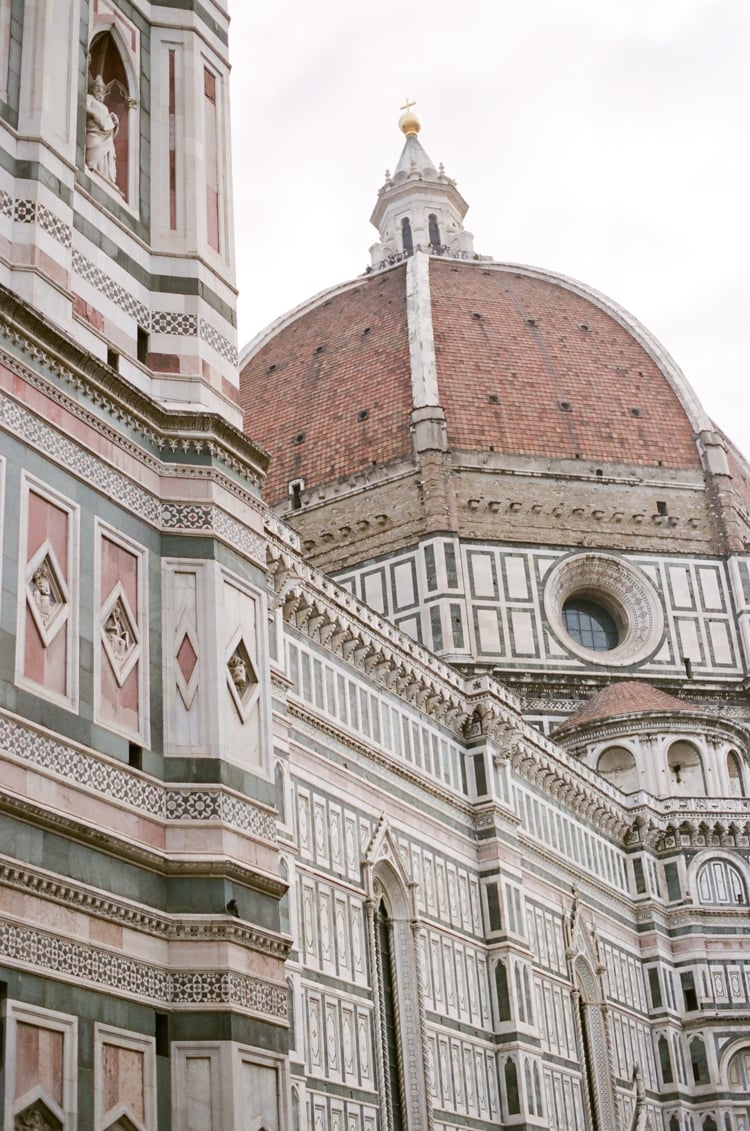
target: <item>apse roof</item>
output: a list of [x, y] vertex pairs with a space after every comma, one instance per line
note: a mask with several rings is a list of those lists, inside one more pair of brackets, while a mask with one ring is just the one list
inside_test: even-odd
[[595, 694], [577, 711], [570, 716], [552, 732], [554, 736], [558, 736], [564, 732], [573, 728], [617, 717], [629, 715], [642, 715], [654, 712], [670, 713], [679, 712], [697, 712], [701, 709], [694, 704], [682, 701], [646, 683], [637, 681], [626, 681], [610, 684]]

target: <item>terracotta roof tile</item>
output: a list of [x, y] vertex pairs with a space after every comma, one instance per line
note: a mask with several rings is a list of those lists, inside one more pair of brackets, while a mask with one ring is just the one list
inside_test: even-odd
[[627, 681], [610, 684], [594, 695], [577, 711], [570, 716], [553, 731], [554, 736], [574, 727], [624, 715], [638, 715], [653, 712], [700, 711], [698, 706], [680, 700], [646, 683], [634, 681]]
[[446, 413], [449, 445], [457, 450], [492, 450], [506, 454], [591, 459], [676, 468], [700, 468], [700, 461], [690, 423], [671, 385], [647, 352], [631, 334], [598, 306], [552, 279], [548, 280], [480, 265], [431, 260], [430, 277], [440, 399]]
[[404, 266], [362, 280], [360, 284], [308, 309], [272, 336], [244, 367], [240, 380], [240, 402], [244, 415], [244, 432], [261, 441], [272, 457], [263, 494], [269, 503], [287, 499], [288, 481], [303, 477], [308, 488], [357, 472], [371, 465], [411, 454], [410, 412], [412, 405], [404, 275]]

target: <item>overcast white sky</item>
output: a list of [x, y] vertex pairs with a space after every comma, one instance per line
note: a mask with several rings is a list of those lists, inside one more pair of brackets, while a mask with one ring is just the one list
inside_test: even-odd
[[320, 290], [363, 272], [376, 234], [368, 222], [385, 169], [396, 165], [404, 139], [397, 128], [400, 106], [408, 95], [422, 119], [421, 141], [435, 163], [442, 161], [470, 206], [464, 226], [474, 233], [476, 250], [504, 262], [526, 263], [574, 276], [612, 297], [652, 330], [679, 364], [716, 422], [750, 455], [750, 146], [750, 4], [745, 0], [381, 0], [376, 4], [345, 0], [230, 1], [235, 209], [241, 346], [273, 319]]

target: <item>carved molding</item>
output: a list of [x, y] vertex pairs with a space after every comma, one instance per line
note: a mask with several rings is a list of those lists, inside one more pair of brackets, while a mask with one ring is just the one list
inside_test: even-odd
[[113, 801], [119, 805], [164, 821], [220, 821], [258, 838], [276, 843], [276, 811], [222, 787], [200, 787], [161, 783], [95, 752], [76, 747], [0, 710], [0, 751], [7, 756], [32, 764], [40, 769]]
[[231, 941], [250, 949], [281, 959], [286, 958], [291, 945], [291, 940], [229, 917], [197, 918], [186, 915], [171, 915], [117, 898], [112, 895], [28, 866], [22, 866], [8, 857], [0, 859], [0, 881], [3, 885], [127, 927], [169, 941]]
[[233, 971], [219, 970], [189, 970], [175, 971], [61, 936], [0, 919], [0, 957], [12, 965], [74, 981], [87, 983], [135, 1000], [147, 1000], [163, 1006], [193, 1006], [201, 1004], [259, 1014], [270, 1020], [285, 1024], [287, 1019], [287, 997], [286, 986]]
[[[122, 449], [162, 474], [169, 465], [130, 438], [127, 433], [137, 436], [160, 453], [209, 455], [235, 475], [256, 487], [260, 486], [266, 454], [213, 414], [205, 412], [192, 415], [167, 412], [109, 370], [104, 364], [89, 363], [88, 370], [77, 366], [78, 358], [63, 359], [42, 346], [25, 332], [14, 325], [8, 317], [0, 314], [0, 336], [8, 344], [0, 353], [1, 363], [73, 415], [87, 423]], [[265, 514], [266, 507], [255, 494], [244, 491], [243, 498], [257, 513]], [[108, 414], [118, 427], [108, 424], [102, 414]], [[211, 469], [199, 468], [201, 476], [209, 474]], [[237, 491], [237, 485], [227, 481], [228, 488]], [[82, 397], [92, 407], [86, 408], [80, 402]], [[236, 450], [238, 441], [243, 450]], [[179, 466], [173, 470], [179, 475]]]

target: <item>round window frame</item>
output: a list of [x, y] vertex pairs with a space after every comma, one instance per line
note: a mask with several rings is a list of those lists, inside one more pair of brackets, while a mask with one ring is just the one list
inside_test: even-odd
[[[558, 562], [549, 573], [545, 584], [544, 604], [547, 620], [560, 644], [578, 658], [601, 667], [625, 667], [637, 664], [652, 656], [662, 642], [664, 631], [664, 617], [661, 601], [655, 588], [643, 572], [630, 563], [613, 555], [594, 553], [583, 553], [569, 556]], [[568, 632], [564, 622], [563, 607], [572, 598], [588, 600], [600, 605], [614, 619], [620, 637], [615, 648], [606, 650], [590, 649], [578, 643]]]

